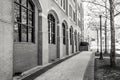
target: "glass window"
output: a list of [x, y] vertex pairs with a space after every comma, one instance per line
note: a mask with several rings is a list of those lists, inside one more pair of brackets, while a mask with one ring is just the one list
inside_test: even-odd
[[72, 45], [72, 28], [70, 28], [70, 45]]
[[73, 10], [73, 20], [76, 21], [76, 14]]
[[63, 8], [65, 11], [66, 7], [66, 0], [63, 0]]
[[72, 19], [72, 7], [73, 6], [69, 5], [69, 15]]
[[27, 0], [21, 0], [22, 6], [25, 6], [26, 8], [27, 4]]
[[34, 27], [35, 29], [34, 24], [34, 6], [30, 0], [15, 0], [14, 5], [14, 15], [15, 17], [14, 22], [15, 20], [14, 29], [14, 41], [17, 42], [34, 42], [35, 41], [34, 34], [34, 29], [35, 31]]
[[63, 5], [63, 0], [61, 0], [61, 8]]
[[77, 45], [77, 32], [75, 30], [75, 45]]
[[66, 15], [68, 15], [68, 0], [66, 0]]
[[18, 3], [20, 3], [20, 0], [14, 0]]
[[19, 36], [18, 38], [19, 34], [19, 29], [18, 29], [20, 25], [20, 24], [15, 23], [14, 26], [14, 41], [17, 42], [19, 41]]
[[20, 22], [20, 5], [16, 4], [13, 6], [15, 6], [14, 10], [15, 22]]
[[51, 14], [49, 14], [48, 17], [48, 40], [49, 44], [55, 44], [55, 40], [56, 42], [55, 37], [55, 19], [53, 15]]
[[65, 37], [66, 34], [66, 30], [65, 25], [66, 24], [62, 23], [63, 33], [63, 44], [66, 44], [66, 35]]
[[26, 26], [27, 22], [27, 16], [26, 12], [27, 14], [27, 9], [23, 7], [22, 8], [22, 13], [21, 11], [22, 16], [21, 14], [22, 19], [21, 17], [22, 21], [21, 20], [22, 24], [25, 24]]

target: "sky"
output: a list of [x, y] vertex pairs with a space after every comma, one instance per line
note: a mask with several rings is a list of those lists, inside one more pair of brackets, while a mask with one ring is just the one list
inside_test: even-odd
[[[87, 25], [92, 21], [93, 22], [95, 22], [99, 24], [99, 17], [94, 16], [97, 14], [93, 14], [93, 12], [91, 16], [90, 6], [92, 6], [94, 9], [95, 10], [97, 11], [99, 8], [97, 8], [95, 7], [97, 6], [93, 7], [94, 5], [86, 3], [82, 3], [84, 4], [84, 21], [85, 25], [83, 26], [85, 26], [84, 30], [85, 28], [84, 32], [85, 30], [84, 34], [86, 35], [84, 35], [86, 39], [88, 36], [92, 38], [96, 38], [97, 37], [95, 29], [94, 31], [89, 28], [90, 27], [92, 27]], [[115, 19], [115, 24], [119, 25], [114, 27], [120, 27], [119, 24], [120, 26], [120, 15], [119, 15], [116, 17], [115, 17], [114, 21]], [[120, 40], [120, 28], [116, 28], [116, 38]], [[108, 36], [109, 34], [108, 38], [110, 39], [110, 32], [108, 32]], [[104, 18], [102, 18], [103, 23], [102, 21], [103, 25], [104, 23]], [[110, 30], [110, 26], [108, 26], [107, 26], [109, 30]], [[104, 10], [104, 8], [100, 8], [101, 9], [99, 10]], [[110, 24], [108, 20], [108, 25]], [[96, 0], [99, 1], [101, 0]], [[99, 27], [98, 25], [97, 27]], [[119, 11], [120, 11], [120, 10], [119, 9]], [[104, 32], [103, 33], [104, 35]]]

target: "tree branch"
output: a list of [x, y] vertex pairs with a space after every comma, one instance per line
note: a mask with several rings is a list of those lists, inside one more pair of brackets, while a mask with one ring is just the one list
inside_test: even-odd
[[115, 14], [114, 17], [118, 16], [120, 13], [120, 12], [119, 12]]
[[109, 8], [101, 4], [95, 2], [89, 1], [82, 1], [85, 2], [90, 3], [96, 5], [103, 7], [109, 10]]

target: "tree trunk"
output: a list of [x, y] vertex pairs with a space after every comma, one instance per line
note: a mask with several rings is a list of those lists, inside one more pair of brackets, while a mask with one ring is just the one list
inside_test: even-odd
[[106, 17], [105, 24], [105, 54], [109, 53], [107, 51], [107, 19]]
[[102, 60], [103, 59], [102, 50], [102, 18], [101, 20], [102, 16], [100, 14], [100, 58], [98, 58]]
[[115, 34], [114, 21], [114, 0], [109, 0], [110, 6], [110, 20], [111, 34], [111, 48], [110, 59], [110, 63], [111, 67], [114, 67], [116, 65], [115, 52]]
[[[105, 8], [106, 17], [105, 20], [105, 54], [109, 53], [107, 51], [107, 9]], [[105, 2], [105, 7], [107, 7], [107, 0]]]

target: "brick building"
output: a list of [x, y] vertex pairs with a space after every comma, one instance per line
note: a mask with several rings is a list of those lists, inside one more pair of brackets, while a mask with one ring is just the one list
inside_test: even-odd
[[83, 13], [82, 3], [81, 0], [1, 0], [0, 3], [0, 54], [0, 76], [1, 80], [12, 80], [13, 75], [19, 74], [36, 67], [38, 66], [42, 66], [55, 61], [56, 60], [67, 57], [70, 55], [74, 54], [79, 51], [79, 44], [83, 39], [83, 32], [84, 28]]

